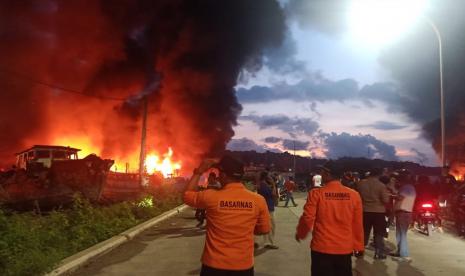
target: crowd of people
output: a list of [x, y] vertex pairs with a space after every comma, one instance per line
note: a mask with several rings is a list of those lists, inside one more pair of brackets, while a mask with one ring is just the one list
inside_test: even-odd
[[[352, 256], [363, 258], [365, 250], [371, 249], [370, 235], [373, 231], [374, 259], [385, 260], [387, 252], [384, 243], [390, 224], [395, 224], [396, 230], [397, 249], [389, 254], [398, 261], [411, 261], [408, 248], [407, 233], [412, 224], [417, 197], [435, 197], [433, 189], [426, 185], [420, 185], [415, 188], [415, 180], [407, 170], [390, 171], [386, 169], [372, 168], [362, 175], [350, 172], [340, 174], [330, 162], [315, 169], [302, 215], [296, 228], [295, 240], [299, 242], [312, 232], [311, 247], [311, 267], [312, 275], [339, 276], [352, 275]], [[290, 202], [297, 207], [293, 196], [296, 186], [293, 177], [273, 175], [266, 171], [260, 173], [255, 184], [255, 191], [248, 190], [241, 182], [245, 169], [241, 162], [229, 156], [225, 156], [220, 160], [205, 160], [194, 172], [184, 196], [185, 203], [200, 210], [207, 221], [205, 246], [202, 261], [201, 275], [254, 275], [253, 257], [254, 249], [260, 246], [256, 236], [263, 235], [263, 246], [268, 249], [278, 249], [275, 239], [275, 225], [274, 212], [279, 200], [279, 187], [285, 188], [287, 198], [284, 207], [288, 207]], [[219, 175], [210, 175], [209, 185], [200, 192], [197, 186], [202, 174], [207, 172], [214, 167]], [[416, 181], [426, 182], [425, 178], [420, 178]]]

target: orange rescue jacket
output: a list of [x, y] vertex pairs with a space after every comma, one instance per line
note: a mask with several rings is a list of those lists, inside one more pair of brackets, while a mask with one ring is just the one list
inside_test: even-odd
[[297, 238], [304, 239], [310, 231], [312, 233], [311, 250], [328, 254], [350, 254], [354, 251], [364, 251], [364, 236], [362, 220], [362, 202], [359, 194], [355, 191], [342, 185], [339, 181], [335, 180], [328, 183], [322, 188], [311, 190], [308, 195], [307, 201], [304, 207], [304, 211], [299, 221], [297, 229]]
[[220, 190], [215, 190], [211, 189], [199, 192], [193, 191], [186, 191], [184, 195], [184, 202], [188, 205], [197, 208], [206, 209], [207, 227], [205, 245], [202, 260], [203, 264], [217, 269], [236, 270], [245, 270], [251, 268], [254, 264], [253, 253], [254, 255], [254, 233], [259, 234], [263, 234], [267, 233], [271, 230], [270, 221], [270, 215], [264, 198], [260, 195], [249, 191], [240, 183], [229, 183]]

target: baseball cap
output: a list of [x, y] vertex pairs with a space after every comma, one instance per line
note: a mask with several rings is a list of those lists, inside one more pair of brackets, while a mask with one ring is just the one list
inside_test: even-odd
[[240, 161], [231, 156], [227, 155], [224, 155], [218, 163], [213, 166], [228, 176], [237, 177], [242, 177], [244, 174], [244, 164]]

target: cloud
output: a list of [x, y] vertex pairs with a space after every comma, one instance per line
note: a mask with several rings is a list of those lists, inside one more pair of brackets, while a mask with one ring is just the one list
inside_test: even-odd
[[307, 75], [308, 76], [295, 84], [280, 83], [270, 87], [262, 86], [254, 86], [249, 89], [243, 88], [239, 88], [236, 92], [238, 98], [241, 103], [251, 103], [268, 102], [278, 100], [287, 99], [297, 101], [319, 101], [321, 102], [334, 100], [341, 101], [357, 97], [358, 91], [358, 85], [356, 81], [351, 79], [347, 79], [336, 81], [332, 81], [324, 78], [319, 74]]
[[263, 115], [265, 116], [252, 115], [240, 116], [238, 120], [248, 120], [254, 122], [260, 129], [264, 129], [274, 127], [288, 133], [293, 137], [299, 134], [311, 135], [315, 133], [319, 128], [319, 124], [315, 121], [309, 118], [299, 118], [297, 117], [291, 118], [285, 115], [279, 114], [274, 115]]
[[367, 127], [380, 130], [396, 130], [406, 128], [406, 126], [404, 125], [400, 125], [396, 123], [384, 121], [377, 121], [371, 124], [361, 125], [356, 126], [359, 127]]
[[258, 144], [254, 141], [250, 139], [246, 138], [241, 138], [239, 139], [231, 139], [229, 143], [227, 145], [227, 149], [233, 151], [249, 151], [264, 152], [268, 151], [275, 152], [280, 152], [278, 149], [270, 148], [265, 145], [260, 145]]
[[355, 157], [378, 158], [386, 160], [398, 160], [396, 153], [395, 147], [377, 139], [373, 136], [369, 135], [352, 135], [344, 132], [340, 134], [333, 133], [327, 134], [322, 134], [326, 149], [325, 153], [328, 158], [333, 159], [344, 157]]
[[272, 137], [267, 137], [263, 140], [267, 143], [277, 143], [282, 141], [282, 138], [276, 137], [270, 136]]
[[305, 141], [293, 140], [289, 139], [285, 139], [282, 141], [282, 145], [285, 150], [308, 150], [310, 143], [311, 142]]
[[274, 144], [280, 143], [278, 144], [285, 150], [308, 150], [309, 148], [310, 142], [308, 141], [302, 141], [295, 139], [289, 139], [271, 136], [272, 137], [267, 137], [263, 140], [267, 143]]

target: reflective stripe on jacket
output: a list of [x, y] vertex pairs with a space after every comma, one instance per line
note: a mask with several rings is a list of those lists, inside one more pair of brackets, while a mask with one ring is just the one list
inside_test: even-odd
[[184, 202], [188, 205], [197, 208], [206, 209], [206, 216], [207, 220], [205, 245], [202, 257], [202, 263], [213, 268], [231, 270], [243, 270], [251, 268], [254, 263], [254, 233], [261, 234], [267, 233], [271, 230], [270, 221], [270, 217], [265, 199], [260, 195], [249, 191], [240, 183], [229, 183], [220, 190], [214, 190], [212, 189], [199, 192], [193, 191], [186, 191], [184, 195]]
[[304, 239], [310, 231], [312, 233], [311, 249], [322, 253], [333, 254], [349, 254], [355, 251], [364, 251], [364, 237], [362, 219], [362, 202], [359, 194], [355, 191], [343, 186], [339, 181], [335, 180], [328, 183], [322, 188], [311, 190], [308, 195], [307, 201], [304, 207], [304, 211], [299, 221], [297, 229], [297, 235], [299, 239]]

